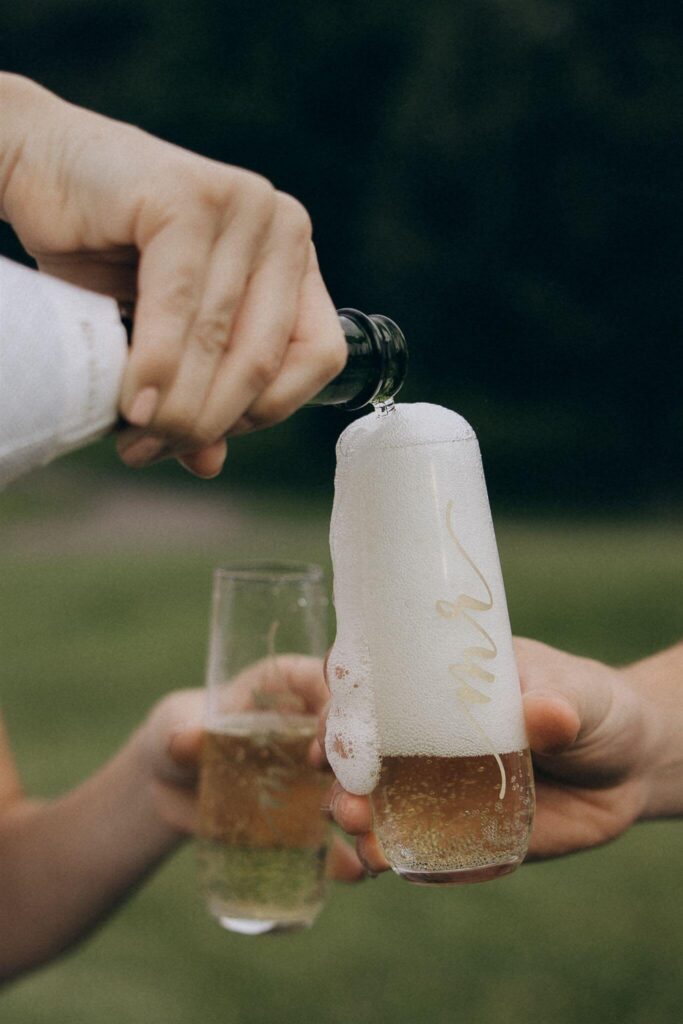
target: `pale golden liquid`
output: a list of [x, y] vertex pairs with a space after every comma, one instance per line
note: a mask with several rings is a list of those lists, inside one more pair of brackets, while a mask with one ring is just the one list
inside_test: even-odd
[[505, 777], [505, 793], [500, 797], [502, 779], [500, 767], [493, 755], [465, 757], [409, 756], [383, 756], [380, 779], [372, 797], [376, 832], [386, 856], [395, 870], [415, 881], [436, 882], [473, 881], [493, 877], [514, 869], [526, 853], [534, 809], [533, 778], [529, 751], [500, 754]]
[[316, 718], [299, 716], [289, 728], [286, 722], [255, 732], [253, 715], [249, 717], [251, 732], [245, 733], [236, 718], [226, 725], [226, 731], [207, 731], [204, 735], [199, 794], [200, 872], [211, 911], [218, 918], [272, 919], [282, 924], [306, 924], [312, 922], [324, 899], [324, 871], [328, 825], [322, 811], [331, 780], [329, 775], [310, 766], [307, 752], [317, 727]]

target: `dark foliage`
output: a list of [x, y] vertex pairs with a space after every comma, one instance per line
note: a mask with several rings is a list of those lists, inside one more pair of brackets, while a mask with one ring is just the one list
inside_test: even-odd
[[[500, 501], [632, 506], [673, 501], [683, 431], [681, 333], [681, 158], [683, 150], [683, 7], [669, 0], [652, 7], [633, 0], [445, 0], [252, 4], [211, 0], [42, 0], [24, 0], [3, 10], [0, 65], [32, 76], [73, 101], [133, 122], [189, 148], [260, 171], [305, 202], [313, 218], [321, 263], [336, 304], [388, 313], [404, 327], [413, 356], [407, 398], [453, 405], [473, 422], [480, 436], [491, 486]], [[333, 412], [302, 413], [287, 426], [241, 443], [232, 474], [264, 478], [276, 464], [279, 478], [312, 483], [330, 477], [333, 439], [342, 422]], [[1, 237], [5, 253], [18, 254], [8, 233]]]

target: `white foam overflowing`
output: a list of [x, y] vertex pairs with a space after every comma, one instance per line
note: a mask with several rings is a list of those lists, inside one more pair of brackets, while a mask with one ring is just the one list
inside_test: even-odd
[[338, 634], [328, 659], [327, 674], [333, 698], [329, 710], [326, 733], [326, 748], [329, 761], [338, 777], [350, 792], [371, 793], [379, 777], [380, 763], [370, 660], [364, 625], [362, 596], [364, 583], [361, 559], [354, 554], [360, 525], [358, 521], [363, 494], [358, 488], [363, 481], [353, 470], [353, 460], [341, 457], [340, 448], [342, 440], [353, 427], [349, 427], [341, 436], [337, 449], [337, 471], [335, 481], [335, 495], [330, 535], [331, 554], [335, 571], [334, 592]]
[[357, 793], [371, 792], [378, 778], [381, 754], [457, 756], [506, 753], [526, 747], [519, 686], [501, 573], [476, 436], [465, 420], [453, 411], [427, 404], [400, 405], [388, 416], [369, 415], [353, 423], [339, 438], [331, 539], [338, 632], [327, 666], [333, 698], [327, 730], [327, 752], [332, 767], [345, 788]]

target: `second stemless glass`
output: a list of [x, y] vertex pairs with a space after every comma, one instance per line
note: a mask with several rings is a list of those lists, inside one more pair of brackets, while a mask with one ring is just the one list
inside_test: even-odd
[[207, 698], [200, 782], [199, 852], [201, 881], [210, 913], [227, 929], [249, 935], [310, 925], [322, 907], [328, 827], [322, 808], [331, 777], [310, 764], [308, 752], [326, 696], [320, 660], [327, 646], [327, 599], [319, 566], [286, 564], [227, 568], [215, 570], [207, 681]]

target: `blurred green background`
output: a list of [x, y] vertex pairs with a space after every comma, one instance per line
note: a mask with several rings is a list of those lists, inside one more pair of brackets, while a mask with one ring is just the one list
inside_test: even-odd
[[[652, 7], [628, 0], [445, 0], [247, 4], [214, 0], [21, 0], [0, 12], [0, 66], [32, 76], [70, 100], [132, 122], [201, 153], [257, 170], [304, 201], [313, 218], [321, 265], [335, 302], [396, 318], [408, 337], [412, 361], [404, 398], [440, 402], [464, 413], [480, 436], [515, 632], [618, 663], [645, 655], [679, 638], [683, 588], [681, 510], [681, 206], [683, 7], [669, 0]], [[669, 1024], [682, 1016], [679, 825], [644, 825], [604, 850], [526, 869], [496, 883], [445, 892], [420, 891], [392, 877], [333, 891], [328, 908], [310, 934], [253, 940], [224, 935], [206, 916], [196, 893], [192, 850], [177, 855], [105, 928], [67, 959], [9, 987], [0, 995], [0, 1020], [18, 1024], [174, 1024], [178, 1022], [369, 1024], [547, 1021], [559, 1024]], [[75, 784], [115, 750], [162, 692], [203, 681], [211, 566], [240, 557], [328, 561], [326, 535], [336, 437], [348, 419], [334, 411], [307, 410], [279, 428], [234, 442], [222, 480], [206, 486], [167, 466], [136, 476], [119, 468], [108, 441], [0, 494], [3, 708], [29, 790], [49, 796]], [[0, 252], [23, 258], [9, 228], [1, 227]]]
[[[328, 906], [311, 932], [287, 937], [247, 938], [225, 934], [206, 915], [198, 895], [193, 850], [176, 855], [98, 934], [70, 957], [10, 986], [0, 998], [0, 1019], [11, 1024], [182, 1024], [201, 1021], [229, 1024], [349, 1024], [450, 1024], [454, 1021], [511, 1024], [533, 1021], [573, 1024], [670, 1024], [681, 1019], [683, 938], [680, 901], [681, 823], [643, 824], [605, 849], [527, 868], [506, 879], [442, 892], [415, 888], [393, 876], [333, 889]], [[4, 499], [5, 528], [14, 552], [0, 557], [0, 605], [3, 610], [3, 708], [28, 787], [35, 793], [56, 794], [88, 774], [121, 744], [156, 698], [174, 686], [201, 685], [205, 660], [211, 568], [217, 561], [270, 555], [327, 562], [327, 507], [246, 495], [219, 497], [210, 509], [188, 494], [169, 493], [151, 499], [143, 485], [123, 502], [119, 488], [99, 479], [93, 492], [69, 503], [65, 477], [49, 474], [26, 482]], [[616, 661], [639, 657], [678, 638], [683, 600], [683, 536], [665, 525], [530, 520], [502, 520], [498, 532], [513, 628], [560, 646]]]

